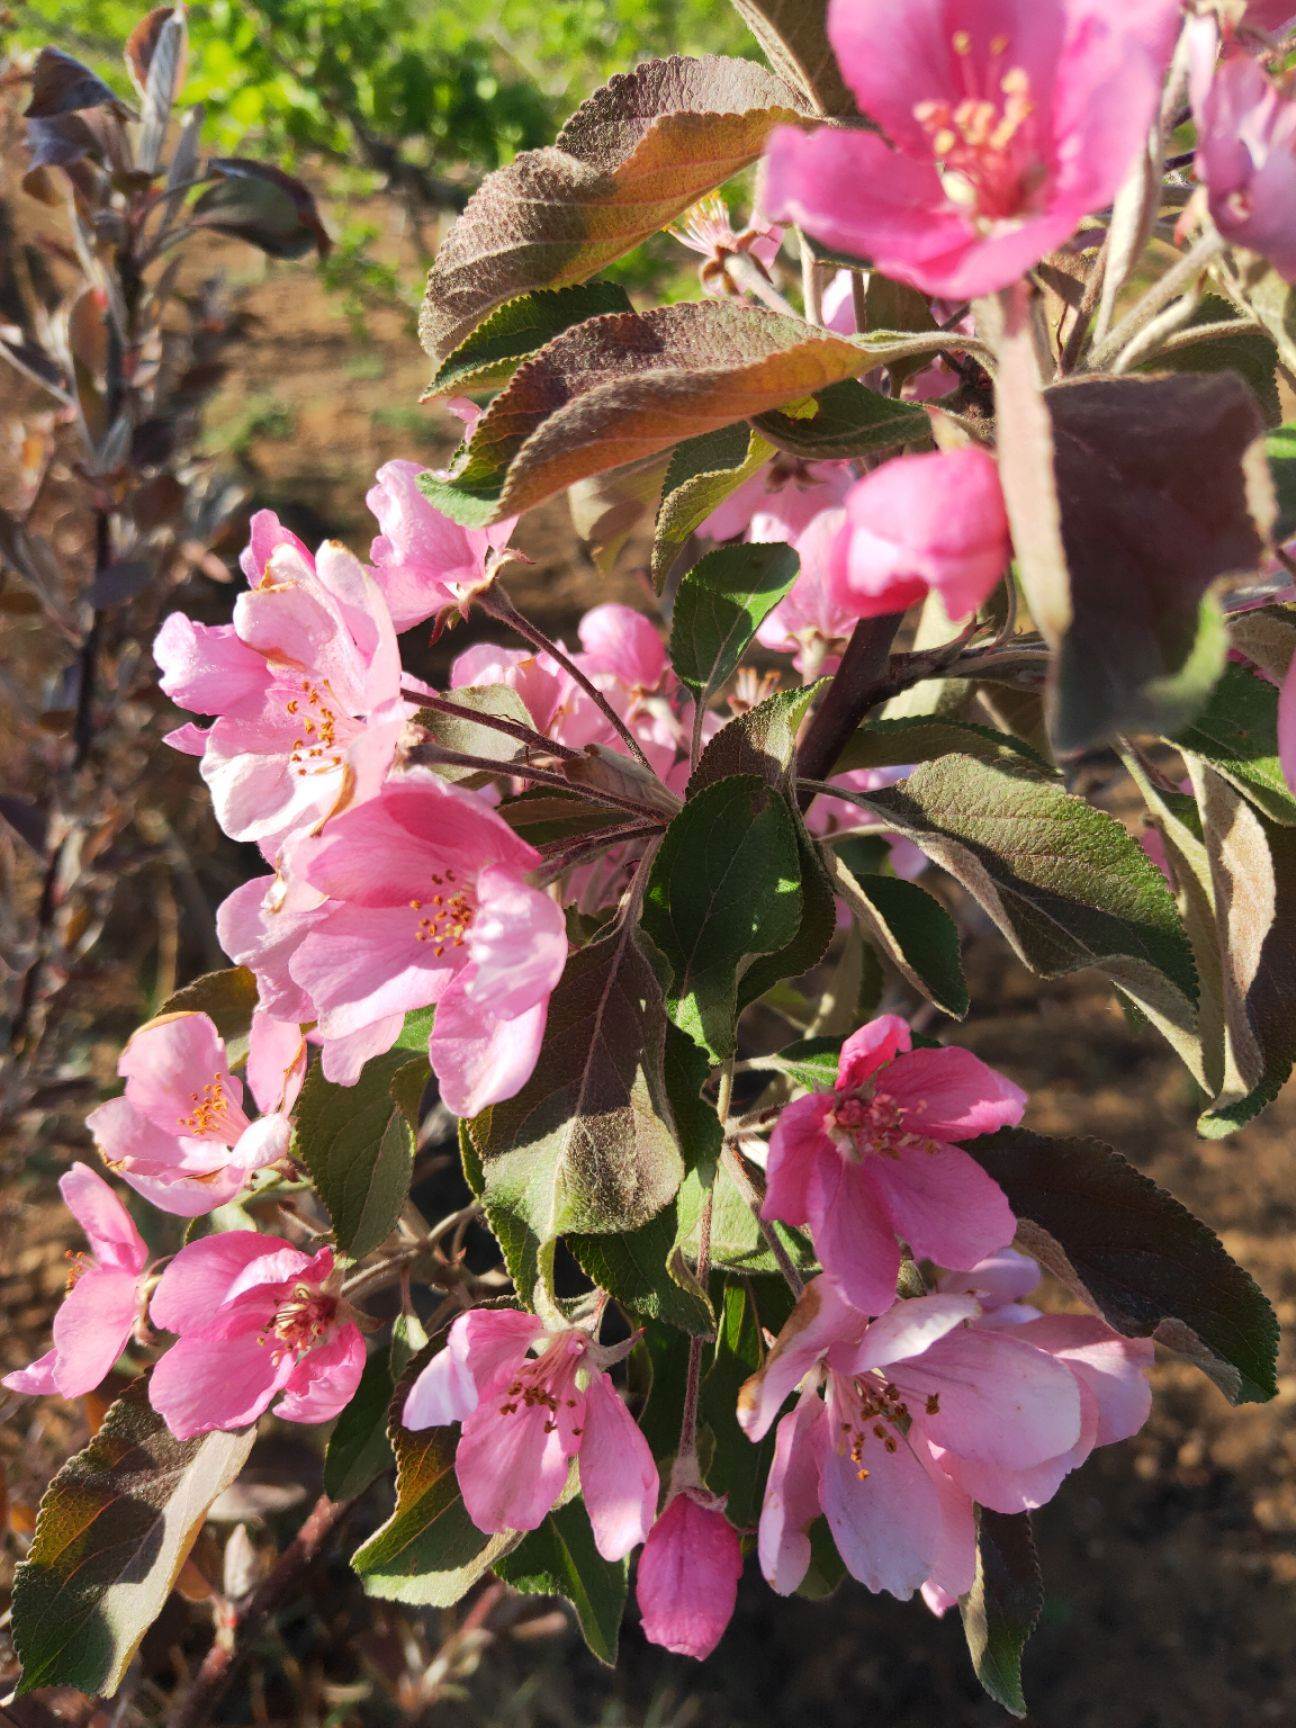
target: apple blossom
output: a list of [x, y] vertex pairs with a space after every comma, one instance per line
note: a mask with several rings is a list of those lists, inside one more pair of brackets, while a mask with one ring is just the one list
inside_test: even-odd
[[1197, 172], [1207, 189], [1211, 215], [1221, 234], [1231, 243], [1261, 254], [1289, 282], [1296, 278], [1296, 104], [1245, 51], [1227, 50], [1200, 102]]
[[273, 519], [254, 533], [253, 546], [274, 539], [254, 586], [237, 598], [233, 626], [206, 627], [174, 612], [165, 620], [154, 645], [164, 691], [181, 706], [216, 717], [204, 740], [201, 763], [219, 824], [232, 838], [257, 841], [271, 858], [293, 834], [317, 828], [335, 811], [376, 792], [392, 761], [408, 710], [400, 694], [400, 663], [391, 619], [379, 589], [352, 554], [336, 543], [326, 543], [312, 561], [292, 537], [273, 539], [281, 531]]
[[340, 1295], [333, 1251], [327, 1247], [310, 1256], [281, 1239], [251, 1231], [231, 1231], [201, 1238], [184, 1246], [162, 1274], [148, 1309], [154, 1327], [180, 1335], [155, 1366], [149, 1385], [149, 1399], [175, 1437], [184, 1439], [216, 1429], [237, 1429], [254, 1421], [277, 1399], [274, 1413], [286, 1420], [314, 1423], [330, 1420], [350, 1401], [364, 1368], [364, 1342]]
[[1154, 118], [1179, 0], [1147, 0], [1132, 9], [1120, 0], [914, 0], [899, 9], [889, 0], [831, 0], [828, 31], [842, 71], [862, 110], [886, 135], [840, 127], [776, 130], [765, 158], [763, 208], [773, 220], [792, 221], [829, 246], [869, 260], [884, 274], [932, 293], [965, 300], [1004, 288], [1069, 239], [1086, 217], [1111, 203]]
[[124, 1093], [93, 1110], [86, 1122], [106, 1163], [150, 1202], [165, 1211], [194, 1217], [233, 1199], [250, 1184], [258, 1170], [281, 1161], [290, 1149], [291, 1129], [288, 1113], [300, 1089], [306, 1049], [297, 1025], [283, 1026], [263, 1015], [254, 1018], [248, 1076], [255, 1099], [265, 1113], [251, 1121], [243, 1108], [243, 1084], [231, 1073], [225, 1045], [211, 1019], [204, 1013], [177, 1013], [149, 1022], [131, 1036], [118, 1062], [118, 1072], [126, 1081]]
[[848, 1571], [867, 1587], [906, 1598], [927, 1582], [957, 1597], [971, 1585], [975, 1541], [970, 1496], [948, 1469], [949, 1459], [1011, 1475], [1072, 1452], [1082, 1432], [1081, 1400], [1074, 1376], [1047, 1351], [1034, 1346], [1011, 1327], [975, 1327], [980, 1308], [973, 1297], [936, 1294], [899, 1301], [878, 1319], [868, 1322], [821, 1277], [809, 1284], [761, 1369], [739, 1394], [738, 1421], [752, 1441], [764, 1437], [789, 1394], [801, 1388], [798, 1405], [781, 1419], [758, 1544], [763, 1572], [781, 1594], [796, 1588], [809, 1562], [807, 1525], [821, 1509]]
[[850, 464], [835, 462], [808, 463], [779, 452], [712, 511], [696, 531], [702, 537], [724, 541], [741, 535], [760, 543], [784, 542], [795, 545], [799, 536], [822, 511], [840, 503], [853, 482]]
[[957, 1143], [1020, 1121], [1026, 1094], [969, 1052], [955, 1047], [912, 1050], [909, 1029], [901, 1019], [885, 1014], [859, 1029], [842, 1046], [835, 1089], [810, 1094], [784, 1107], [770, 1140], [763, 1217], [793, 1225], [809, 1224], [824, 1271], [852, 1304], [866, 1313], [881, 1314], [892, 1302], [901, 1259], [898, 1236], [920, 1257], [929, 1257], [946, 1266], [970, 1267], [1012, 1239], [1016, 1222], [1001, 1189]]
[[567, 942], [562, 911], [552, 898], [529, 885], [525, 875], [541, 861], [537, 851], [518, 837], [484, 800], [433, 775], [412, 775], [390, 783], [368, 805], [337, 817], [326, 834], [300, 849], [295, 862], [303, 879], [329, 899], [288, 960], [289, 972], [314, 1003], [326, 1077], [353, 1084], [367, 1058], [391, 1047], [409, 1010], [438, 1005], [428, 1051], [446, 1103], [457, 1115], [468, 1116], [519, 1091], [534, 1067], [546, 1021], [548, 998], [566, 963]]
[[453, 607], [465, 612], [473, 596], [489, 585], [517, 521], [513, 518], [484, 529], [465, 528], [449, 519], [424, 496], [416, 484], [424, 468], [414, 461], [392, 460], [380, 467], [365, 500], [382, 530], [371, 544], [372, 576], [386, 599], [396, 630], [403, 631]]
[[939, 594], [952, 620], [972, 614], [988, 598], [1006, 571], [1011, 555], [1009, 528], [996, 465], [991, 455], [976, 447], [898, 457], [860, 480], [845, 497], [844, 522], [827, 551], [827, 585], [832, 604], [860, 619], [902, 611], [933, 591]]
[[401, 1420], [411, 1430], [462, 1422], [455, 1467], [467, 1512], [479, 1529], [490, 1532], [537, 1529], [564, 1491], [572, 1462], [578, 1460], [581, 1488], [599, 1552], [607, 1560], [621, 1560], [648, 1535], [657, 1504], [660, 1479], [646, 1441], [605, 1372], [625, 1350], [603, 1350], [587, 1332], [577, 1327], [549, 1329], [539, 1317], [515, 1310], [478, 1309], [462, 1315], [451, 1325], [445, 1347], [422, 1370], [407, 1395]]
[[66, 1295], [53, 1320], [53, 1348], [25, 1368], [6, 1375], [0, 1383], [13, 1391], [34, 1395], [59, 1394], [66, 1398], [78, 1397], [97, 1388], [123, 1352], [142, 1310], [148, 1251], [131, 1218], [106, 1182], [86, 1164], [77, 1161], [58, 1181], [63, 1200], [86, 1234], [90, 1252], [72, 1255]]
[[686, 1488], [675, 1495], [653, 1525], [637, 1563], [636, 1596], [646, 1640], [694, 1660], [704, 1660], [716, 1649], [733, 1615], [743, 1563], [739, 1536], [725, 1516], [722, 1503], [700, 1489]]

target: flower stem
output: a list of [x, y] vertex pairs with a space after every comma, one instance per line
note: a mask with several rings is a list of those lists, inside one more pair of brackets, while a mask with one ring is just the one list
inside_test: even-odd
[[524, 723], [476, 709], [448, 698], [419, 690], [416, 694], [423, 707], [510, 736], [532, 748], [565, 760], [578, 760], [581, 752], [550, 738]]
[[479, 603], [488, 615], [505, 624], [533, 646], [550, 655], [592, 699], [637, 760], [651, 772], [655, 772], [637, 739], [603, 694], [588, 676], [565, 651], [519, 611], [497, 583], [480, 597]]
[[1226, 243], [1217, 230], [1211, 228], [1190, 249], [1147, 293], [1116, 327], [1087, 357], [1086, 371], [1106, 370], [1169, 302], [1192, 287], [1205, 269], [1225, 248]]

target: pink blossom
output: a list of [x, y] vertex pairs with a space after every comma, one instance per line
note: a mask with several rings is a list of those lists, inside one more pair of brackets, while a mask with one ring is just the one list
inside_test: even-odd
[[699, 536], [722, 541], [742, 535], [755, 542], [795, 544], [800, 534], [821, 511], [841, 502], [852, 482], [849, 463], [806, 463], [780, 452], [725, 499], [697, 529]]
[[287, 1112], [300, 1089], [305, 1045], [295, 1024], [285, 1031], [263, 1015], [256, 1019], [248, 1074], [258, 1106], [266, 1112], [252, 1121], [243, 1108], [243, 1085], [231, 1072], [224, 1042], [206, 1013], [179, 1013], [150, 1022], [133, 1034], [119, 1059], [118, 1072], [126, 1081], [125, 1092], [94, 1109], [86, 1120], [105, 1162], [144, 1197], [162, 1210], [190, 1217], [206, 1213], [237, 1196], [252, 1182], [257, 1171], [286, 1158], [292, 1134]]
[[87, 1165], [78, 1161], [58, 1182], [63, 1199], [85, 1233], [91, 1250], [71, 1257], [68, 1291], [53, 1321], [53, 1348], [27, 1367], [8, 1374], [0, 1383], [15, 1392], [73, 1398], [93, 1391], [113, 1367], [131, 1336], [141, 1309], [148, 1252], [131, 1218], [106, 1182]]
[[581, 668], [588, 674], [601, 673], [616, 680], [631, 698], [641, 699], [662, 689], [671, 679], [669, 662], [660, 630], [643, 614], [618, 603], [605, 603], [586, 613], [579, 623], [578, 632], [583, 649]]
[[1206, 185], [1212, 219], [1228, 241], [1264, 256], [1287, 281], [1296, 281], [1296, 104], [1275, 85], [1256, 61], [1238, 49], [1225, 54], [1200, 105], [1197, 174]]
[[380, 467], [365, 500], [382, 530], [372, 543], [370, 555], [374, 578], [385, 596], [397, 631], [403, 631], [454, 606], [465, 613], [472, 597], [490, 584], [517, 522], [515, 517], [483, 529], [464, 528], [443, 514], [418, 490], [418, 478], [425, 470], [414, 461], [392, 460]]
[[161, 1277], [149, 1307], [153, 1325], [180, 1336], [154, 1367], [149, 1387], [150, 1400], [175, 1437], [184, 1439], [216, 1429], [236, 1429], [252, 1423], [278, 1398], [274, 1413], [287, 1420], [314, 1423], [330, 1420], [350, 1402], [364, 1368], [364, 1341], [340, 1295], [333, 1251], [326, 1247], [309, 1257], [282, 1239], [252, 1231], [231, 1231], [202, 1238], [183, 1247]]
[[452, 689], [501, 684], [517, 692], [536, 729], [556, 741], [578, 749], [592, 742], [605, 742], [616, 734], [591, 697], [551, 655], [527, 650], [513, 650], [482, 642], [467, 649], [452, 663], [450, 684]]
[[[815, 837], [832, 835], [847, 830], [873, 830], [887, 841], [889, 865], [897, 877], [915, 881], [928, 867], [927, 857], [914, 842], [889, 832], [874, 815], [849, 800], [824, 793], [817, 797], [806, 812], [806, 826]], [[900, 765], [888, 768], [850, 770], [833, 775], [829, 784], [851, 791], [866, 793], [894, 784], [906, 777], [911, 768]]]
[[833, 662], [857, 621], [855, 613], [840, 603], [828, 585], [833, 552], [846, 522], [845, 510], [835, 507], [819, 511], [799, 533], [794, 544], [801, 564], [791, 590], [766, 617], [757, 629], [757, 638], [768, 650], [791, 653], [797, 669], [808, 682], [833, 668]]
[[[390, 765], [408, 709], [400, 694], [400, 662], [392, 623], [378, 586], [346, 548], [328, 542], [313, 560], [266, 512], [253, 525], [253, 549], [270, 547], [262, 565], [251, 555], [244, 560], [257, 582], [236, 601], [232, 626], [206, 627], [176, 613], [166, 618], [154, 645], [163, 690], [182, 706], [216, 718], [205, 737], [201, 768], [220, 825], [232, 838], [257, 841], [273, 857], [291, 835], [317, 828], [335, 811], [376, 792]], [[186, 730], [184, 748], [195, 747]]]
[[657, 1505], [660, 1480], [647, 1443], [605, 1371], [624, 1351], [606, 1351], [579, 1327], [548, 1330], [539, 1317], [514, 1310], [473, 1310], [452, 1323], [445, 1348], [423, 1369], [408, 1393], [402, 1420], [411, 1430], [462, 1422], [455, 1472], [473, 1524], [483, 1531], [532, 1530], [539, 1526], [565, 1490], [572, 1461], [579, 1460], [580, 1484], [600, 1555], [619, 1561], [647, 1536]]
[[519, 1091], [532, 1072], [543, 1036], [549, 997], [564, 967], [568, 944], [561, 907], [525, 879], [541, 858], [480, 797], [428, 774], [391, 782], [367, 805], [339, 816], [325, 835], [301, 849], [295, 863], [305, 881], [329, 899], [288, 960], [289, 972], [315, 1005], [324, 1073], [332, 1080], [353, 1084], [365, 1059], [393, 1045], [407, 1012], [438, 1005], [428, 1053], [446, 1103], [457, 1115], [470, 1115]]
[[706, 293], [721, 297], [743, 293], [743, 284], [734, 279], [734, 259], [744, 256], [750, 258], [768, 280], [782, 242], [782, 230], [778, 226], [754, 224], [735, 232], [725, 201], [719, 193], [710, 193], [694, 204], [670, 230], [681, 243], [704, 259], [698, 270], [701, 284]]
[[1012, 558], [1009, 530], [996, 464], [989, 454], [975, 447], [898, 457], [857, 482], [845, 500], [845, 522], [828, 551], [828, 590], [834, 605], [860, 619], [902, 611], [936, 590], [953, 620], [971, 614], [991, 595]]
[[868, 1588], [905, 1598], [924, 1585], [955, 1598], [971, 1586], [976, 1558], [971, 1495], [942, 1467], [948, 1458], [1005, 1471], [1023, 1471], [1073, 1449], [1081, 1433], [1081, 1401], [1074, 1376], [1048, 1352], [1019, 1336], [1017, 1328], [974, 1327], [980, 1308], [972, 1297], [934, 1295], [900, 1301], [878, 1320], [867, 1322], [822, 1277], [809, 1284], [762, 1368], [740, 1392], [738, 1415], [747, 1437], [757, 1441], [768, 1431], [788, 1395], [801, 1387], [797, 1405], [780, 1420], [757, 1542], [763, 1572], [780, 1594], [796, 1589], [809, 1565], [809, 1525], [822, 1510], [847, 1570]]
[[889, 1014], [869, 1022], [843, 1044], [835, 1089], [799, 1098], [783, 1109], [770, 1141], [763, 1217], [795, 1225], [809, 1224], [822, 1266], [850, 1302], [864, 1313], [881, 1314], [893, 1303], [901, 1256], [897, 1236], [908, 1243], [914, 1255], [954, 1267], [970, 1267], [1012, 1239], [1016, 1221], [1000, 1188], [957, 1143], [1020, 1121], [1027, 1099], [1021, 1090], [966, 1050], [955, 1048], [912, 1049], [908, 1026]]
[[272, 874], [253, 877], [234, 890], [216, 911], [216, 930], [221, 947], [235, 964], [249, 968], [256, 978], [260, 1010], [277, 1021], [301, 1024], [315, 1021], [316, 1013], [309, 995], [291, 976], [288, 963], [309, 930], [325, 915], [326, 897], [297, 877]]
[[1145, 138], [1154, 114], [1179, 0], [1044, 0], [906, 0], [830, 0], [829, 34], [842, 70], [863, 111], [887, 135], [842, 127], [776, 130], [765, 157], [763, 208], [774, 219], [794, 222], [828, 245], [870, 260], [886, 275], [932, 293], [964, 300], [1004, 288], [1070, 238], [1086, 217], [1110, 203]]
[[675, 1653], [703, 1661], [715, 1651], [733, 1615], [743, 1563], [739, 1536], [725, 1517], [721, 1503], [700, 1490], [686, 1489], [675, 1495], [650, 1531], [637, 1564], [636, 1595], [646, 1639]]

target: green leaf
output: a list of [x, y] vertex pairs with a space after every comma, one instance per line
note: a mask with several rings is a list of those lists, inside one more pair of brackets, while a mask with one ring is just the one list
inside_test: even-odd
[[671, 662], [680, 678], [703, 705], [730, 680], [763, 620], [791, 589], [800, 566], [796, 553], [788, 546], [774, 543], [716, 547], [681, 579], [673, 610], [670, 649]]
[[1254, 1117], [1276, 1097], [1296, 1062], [1296, 829], [1272, 824], [1224, 778], [1191, 755], [1187, 758], [1201, 810], [1202, 832], [1211, 875], [1229, 1061], [1221, 1094], [1199, 1121], [1199, 1131], [1215, 1138], [1230, 1133]]
[[673, 448], [684, 423], [698, 436], [798, 400], [940, 338], [877, 336], [846, 340], [790, 316], [740, 304], [706, 300], [593, 319], [559, 336], [524, 366], [479, 419], [450, 479], [424, 473], [418, 485], [439, 509], [467, 526], [483, 526], [520, 513], [582, 480]]
[[1018, 1220], [1021, 1246], [1126, 1336], [1151, 1337], [1195, 1361], [1234, 1403], [1265, 1401], [1276, 1394], [1275, 1363], [1279, 1330], [1271, 1307], [1250, 1276], [1231, 1259], [1213, 1233], [1176, 1200], [1109, 1147], [1093, 1139], [1047, 1137], [1019, 1129], [1007, 1129], [967, 1142], [967, 1150], [1001, 1186]]
[[247, 968], [235, 967], [205, 974], [165, 998], [153, 1018], [182, 1013], [204, 1013], [213, 1021], [220, 1036], [228, 1045], [247, 1037], [258, 998], [255, 978]]
[[412, 1171], [418, 1100], [428, 1075], [426, 1054], [417, 1058], [399, 1047], [368, 1062], [354, 1086], [342, 1086], [326, 1081], [318, 1064], [308, 1073], [296, 1114], [292, 1155], [307, 1168], [332, 1221], [339, 1249], [358, 1260], [378, 1246], [395, 1226], [408, 1195]]
[[572, 838], [595, 833], [602, 827], [622, 825], [625, 820], [624, 813], [594, 806], [589, 799], [538, 790], [503, 801], [498, 808], [501, 816], [532, 845], [539, 846], [553, 840]]
[[[777, 1263], [767, 1244], [752, 1210], [723, 1163], [719, 1166], [712, 1190], [711, 1262], [714, 1270], [752, 1275], [781, 1274]], [[696, 1263], [700, 1241], [700, 1222], [706, 1190], [695, 1171], [686, 1176], [678, 1197], [679, 1245], [689, 1262]], [[774, 1227], [792, 1262], [805, 1272], [814, 1268], [815, 1262], [807, 1239], [781, 1225]]]
[[58, 1684], [101, 1697], [114, 1695], [147, 1630], [162, 1609], [215, 1498], [236, 1478], [253, 1445], [255, 1428], [176, 1441], [148, 1402], [147, 1380], [141, 1376], [110, 1408], [95, 1439], [60, 1468], [42, 1499], [32, 1545], [16, 1572], [12, 1600], [12, 1636], [22, 1669], [18, 1693]]
[[1219, 330], [1204, 339], [1196, 334], [1196, 326], [1215, 326], [1231, 317], [1229, 302], [1216, 295], [1205, 295], [1198, 303], [1191, 320], [1134, 370], [1152, 373], [1176, 372], [1180, 373], [1232, 371], [1242, 377], [1258, 402], [1266, 425], [1276, 426], [1282, 416], [1276, 373], [1277, 353], [1271, 337], [1238, 319], [1233, 329]]
[[883, 824], [910, 839], [967, 890], [1001, 931], [1018, 957], [1037, 975], [1053, 978], [1090, 966], [1098, 968], [1153, 1021], [1190, 1066], [1200, 1067], [1195, 1015], [1197, 979], [1189, 941], [1165, 880], [1116, 819], [1053, 784], [1019, 770], [952, 755], [919, 767], [902, 784], [864, 795], [834, 788], [834, 793], [871, 811]]
[[781, 691], [729, 722], [708, 743], [688, 784], [690, 798], [705, 786], [736, 775], [759, 775], [771, 785], [792, 792], [798, 733], [810, 705], [825, 686], [822, 681], [812, 686]]
[[974, 1584], [959, 1606], [969, 1650], [977, 1677], [990, 1697], [1013, 1716], [1026, 1717], [1027, 1707], [1022, 1687], [1021, 1662], [1025, 1647], [1043, 1608], [1043, 1586], [1028, 1514], [1007, 1515], [977, 1508], [977, 1560]]
[[870, 875], [857, 879], [829, 846], [821, 849], [834, 890], [869, 937], [910, 986], [944, 1012], [961, 1020], [971, 1004], [962, 968], [958, 927], [940, 902], [916, 883], [882, 875]]
[[838, 759], [834, 773], [860, 769], [916, 765], [954, 753], [993, 763], [1024, 762], [1044, 774], [1056, 776], [1055, 768], [1021, 739], [991, 727], [946, 716], [918, 716], [866, 721], [855, 733]]
[[706, 1474], [707, 1486], [715, 1493], [727, 1497], [726, 1514], [737, 1528], [754, 1528], [759, 1521], [765, 1484], [773, 1454], [775, 1436], [772, 1431], [759, 1444], [752, 1444], [737, 1423], [738, 1388], [760, 1368], [764, 1355], [760, 1315], [751, 1289], [745, 1279], [726, 1284], [714, 1358], [701, 1387], [699, 1416], [712, 1436], [714, 1447]]
[[709, 1299], [688, 1268], [678, 1248], [679, 1223], [675, 1199], [652, 1220], [638, 1229], [614, 1235], [566, 1235], [564, 1244], [589, 1279], [635, 1315], [680, 1328], [691, 1335], [710, 1336], [715, 1322]]
[[402, 1425], [399, 1414], [413, 1379], [444, 1343], [443, 1336], [412, 1360], [401, 1380], [391, 1407], [389, 1438], [396, 1461], [396, 1501], [389, 1519], [354, 1553], [351, 1563], [370, 1595], [418, 1606], [448, 1607], [459, 1600], [519, 1539], [516, 1533], [484, 1534], [472, 1523], [462, 1500], [453, 1466], [459, 1431], [452, 1427], [411, 1431]]
[[735, 423], [678, 444], [670, 456], [656, 519], [651, 566], [655, 585], [659, 593], [681, 547], [710, 514], [773, 456], [775, 448], [745, 423]]
[[711, 1071], [711, 1065], [705, 1053], [678, 1027], [668, 1024], [665, 1051], [665, 1079], [676, 1127], [677, 1136], [687, 1170], [700, 1172], [704, 1181], [708, 1180], [720, 1157], [723, 1143], [723, 1131], [714, 1105], [700, 1095]]
[[666, 997], [669, 1016], [716, 1062], [734, 1053], [740, 981], [758, 957], [778, 952], [797, 937], [802, 918], [801, 864], [792, 813], [784, 797], [753, 775], [741, 775], [703, 787], [669, 825], [651, 869], [642, 915], [644, 928], [670, 967], [672, 981]]
[[520, 364], [561, 332], [591, 317], [633, 309], [622, 287], [609, 282], [595, 281], [559, 289], [541, 289], [505, 302], [488, 315], [439, 365], [424, 397], [498, 389], [510, 379]]
[[597, 1553], [587, 1512], [578, 1499], [549, 1514], [541, 1527], [525, 1536], [516, 1549], [495, 1564], [495, 1573], [514, 1588], [527, 1594], [563, 1597], [572, 1604], [585, 1641], [592, 1653], [610, 1667], [616, 1660], [620, 1627], [628, 1594], [629, 1561], [607, 1562]]
[[775, 446], [802, 461], [845, 460], [909, 444], [930, 445], [932, 425], [923, 407], [886, 397], [853, 379], [834, 384], [810, 399], [816, 409], [812, 415], [774, 410], [754, 417], [753, 425]]
[[390, 1349], [371, 1349], [357, 1390], [338, 1418], [329, 1437], [324, 1460], [324, 1485], [326, 1493], [335, 1500], [354, 1498], [391, 1467], [393, 1456], [387, 1430], [389, 1408], [397, 1386], [414, 1351], [423, 1348], [428, 1341], [417, 1318], [400, 1314], [393, 1323]]
[[490, 1220], [527, 1233], [541, 1249], [564, 1232], [594, 1234], [630, 1232], [654, 1217], [676, 1194], [684, 1168], [667, 1099], [663, 1067], [666, 1022], [660, 986], [628, 923], [573, 954], [550, 1001], [545, 1038], [534, 1074], [517, 1096], [486, 1111], [472, 1123], [472, 1142], [480, 1159], [483, 1192]]
[[1296, 651], [1296, 605], [1272, 603], [1232, 615], [1230, 622], [1230, 634], [1233, 647], [1279, 684], [1285, 679]]
[[1277, 728], [1278, 692], [1274, 685], [1236, 664], [1229, 665], [1207, 704], [1191, 726], [1179, 734], [1175, 742], [1181, 750], [1208, 763], [1267, 818], [1282, 826], [1296, 825], [1296, 800], [1287, 784], [1278, 755]]
[[[515, 737], [489, 726], [430, 708], [422, 708], [414, 715], [413, 724], [421, 728], [427, 744], [505, 765], [522, 755], [527, 747]], [[477, 687], [469, 686], [452, 690], [452, 699], [463, 706], [491, 716], [531, 726], [531, 715], [517, 692], [502, 683]], [[472, 786], [484, 785], [490, 777], [485, 771], [433, 762], [427, 764], [443, 779]], [[419, 748], [415, 746], [412, 759], [420, 761]]]
[[1245, 252], [1227, 253], [1213, 262], [1211, 268], [1229, 296], [1240, 309], [1258, 320], [1275, 343], [1280, 361], [1287, 372], [1296, 371], [1296, 291], [1274, 268], [1257, 255]]
[[1266, 450], [1277, 499], [1278, 513], [1273, 532], [1275, 542], [1282, 544], [1296, 533], [1296, 423], [1289, 423], [1271, 432], [1266, 442]]
[[759, 1069], [787, 1075], [798, 1086], [808, 1091], [831, 1090], [836, 1084], [842, 1038], [832, 1036], [817, 1036], [799, 1039], [777, 1051], [758, 1059]]
[[648, 61], [589, 96], [563, 128], [553, 147], [523, 152], [485, 179], [440, 246], [429, 280], [419, 330], [424, 347], [438, 364], [444, 364], [496, 306], [534, 290], [559, 288], [583, 281], [663, 228], [701, 197], [758, 157], [775, 125], [804, 118], [809, 104], [778, 78], [750, 61], [708, 55]]

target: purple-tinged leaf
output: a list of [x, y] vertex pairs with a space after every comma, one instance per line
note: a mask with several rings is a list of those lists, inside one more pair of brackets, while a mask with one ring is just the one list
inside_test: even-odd
[[219, 178], [201, 194], [191, 210], [193, 224], [243, 239], [276, 258], [296, 258], [314, 250], [323, 258], [332, 246], [312, 194], [300, 179], [274, 166], [238, 157], [210, 158], [207, 168]]
[[1044, 1607], [1042, 1580], [1028, 1514], [1007, 1515], [977, 1508], [977, 1565], [973, 1587], [958, 1604], [975, 1673], [988, 1695], [1013, 1716], [1026, 1717], [1027, 1707], [1022, 1685], [1021, 1662], [1025, 1646]]

